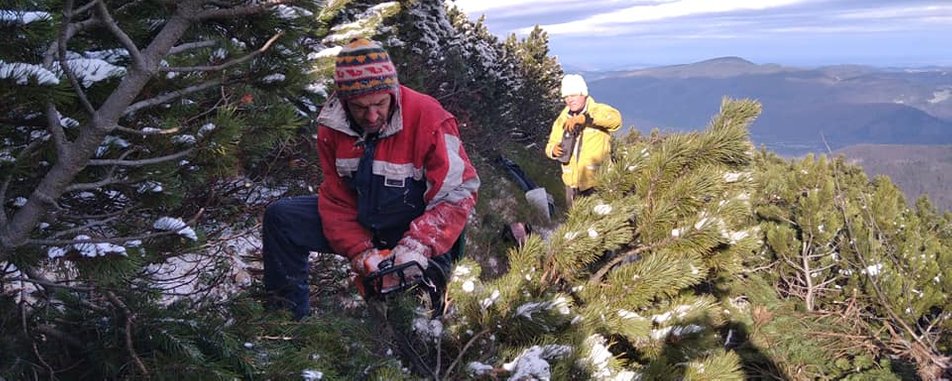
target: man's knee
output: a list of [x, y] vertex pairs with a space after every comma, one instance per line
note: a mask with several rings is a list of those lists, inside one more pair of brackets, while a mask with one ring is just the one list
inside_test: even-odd
[[269, 205], [265, 210], [263, 223], [267, 226], [281, 223], [281, 222], [286, 214], [289, 207], [287, 199], [280, 199], [275, 202]]

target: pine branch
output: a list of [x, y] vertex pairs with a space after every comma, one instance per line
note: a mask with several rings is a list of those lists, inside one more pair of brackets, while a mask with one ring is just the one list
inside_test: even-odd
[[155, 164], [180, 159], [192, 153], [196, 149], [190, 148], [173, 154], [146, 159], [136, 160], [117, 160], [103, 159], [89, 160], [88, 165], [92, 166], [107, 165], [111, 165], [133, 167], [138, 167]]
[[86, 243], [90, 244], [103, 243], [123, 244], [132, 241], [141, 241], [165, 236], [176, 235], [181, 231], [188, 228], [198, 220], [204, 212], [204, 208], [196, 212], [194, 216], [180, 228], [176, 230], [163, 231], [151, 233], [129, 236], [79, 240], [61, 240], [33, 239], [27, 240], [26, 244], [34, 245], [53, 246], [81, 244]]
[[488, 328], [487, 328], [477, 333], [469, 340], [467, 342], [460, 351], [460, 352], [454, 360], [448, 367], [443, 379], [452, 379], [451, 376], [455, 368], [471, 346], [475, 343], [478, 338], [492, 331]]
[[[208, 19], [226, 19], [257, 14], [281, 4], [289, 3], [291, 0], [265, 0], [260, 2], [262, 4], [233, 7], [229, 8], [227, 4], [222, 6], [227, 8], [212, 9], [199, 12], [195, 15], [191, 15], [190, 19], [194, 21]], [[214, 2], [204, 2], [207, 4], [209, 3], [214, 4]]]
[[247, 61], [267, 51], [274, 42], [283, 35], [284, 32], [279, 32], [274, 35], [260, 48], [250, 53], [243, 56], [218, 65], [208, 66], [176, 67], [166, 67], [160, 68], [160, 71], [167, 72], [194, 72], [215, 71], [219, 71], [224, 69]]
[[32, 274], [30, 278], [22, 277], [14, 277], [9, 279], [9, 281], [16, 282], [25, 282], [51, 288], [57, 288], [71, 290], [71, 291], [88, 292], [94, 291], [95, 289], [91, 287], [68, 285], [54, 282], [44, 278], [36, 278]]
[[123, 110], [123, 115], [129, 115], [143, 109], [163, 104], [180, 97], [190, 94], [202, 91], [209, 88], [225, 84], [225, 80], [220, 78], [219, 78], [188, 87], [178, 90], [162, 94], [152, 98], [140, 101], [130, 105]]
[[152, 129], [148, 131], [142, 130], [121, 126], [117, 126], [116, 129], [118, 131], [127, 133], [139, 136], [147, 136], [166, 135], [175, 134], [181, 131], [181, 127], [176, 127], [169, 129]]
[[[122, 183], [125, 181], [114, 178], [113, 176], [118, 166], [114, 166], [109, 169], [107, 173], [102, 180], [90, 183], [75, 183], [66, 187], [64, 193], [85, 190], [94, 190], [109, 185]], [[122, 153], [118, 160], [122, 160], [127, 156], [135, 151], [135, 148]]]
[[178, 54], [179, 53], [194, 49], [212, 47], [218, 45], [218, 42], [213, 40], [206, 40], [200, 41], [186, 43], [179, 45], [173, 47], [169, 52], [170, 55]]
[[[100, 24], [100, 20], [91, 17], [91, 18], [78, 22], [69, 22], [65, 23], [65, 33], [63, 36], [67, 42], [80, 32]], [[44, 55], [43, 66], [47, 69], [52, 69], [56, 54], [58, 50], [59, 42], [59, 38], [55, 41], [51, 42]], [[93, 5], [98, 0], [94, 0], [88, 5]]]
[[[881, 288], [879, 282], [873, 280], [869, 282], [879, 304], [885, 312], [889, 321], [883, 325], [889, 332], [893, 342], [897, 343], [902, 350], [896, 350], [897, 353], [903, 353], [916, 361], [919, 375], [928, 378], [933, 376], [934, 368], [938, 367], [940, 373], [950, 366], [948, 359], [928, 348], [934, 348], [931, 344], [924, 341], [924, 336], [918, 334], [902, 317], [897, 315], [885, 292]], [[834, 197], [834, 204], [844, 220], [849, 244], [864, 267], [869, 267], [868, 262], [860, 249], [856, 244], [857, 238], [850, 223], [851, 219], [846, 210], [846, 197]], [[881, 229], [876, 224], [875, 218], [871, 214], [870, 208], [864, 208], [866, 215], [866, 221], [871, 225], [872, 229], [881, 233]], [[833, 173], [834, 183], [837, 194], [843, 194], [839, 179], [839, 172], [834, 169]], [[860, 193], [861, 201], [867, 205], [871, 204], [864, 193]], [[908, 334], [913, 340], [915, 344], [910, 344], [905, 338]], [[904, 333], [896, 332], [894, 326], [901, 328]], [[829, 146], [823, 136], [823, 140], [829, 152]], [[932, 364], [923, 364], [923, 360]], [[922, 350], [928, 353], [917, 353]], [[916, 344], [921, 347], [916, 349]]]
[[[88, 114], [95, 117], [96, 113], [96, 108], [90, 102], [85, 92], [72, 69], [68, 64], [66, 60], [67, 54], [66, 45], [68, 40], [67, 31], [70, 20], [68, 11], [67, 10], [63, 26], [60, 29], [58, 40], [58, 60], [60, 64], [60, 68], [65, 74], [69, 80], [81, 104]], [[72, 8], [73, 0], [66, 0], [64, 7], [68, 10]]]
[[59, 118], [60, 114], [52, 101], [48, 101], [46, 106], [47, 130], [52, 138], [58, 157], [66, 157], [71, 151], [67, 145], [67, 139]]
[[637, 259], [641, 253], [659, 248], [668, 244], [673, 240], [673, 238], [647, 245], [643, 245], [625, 252], [621, 255], [613, 259], [608, 263], [600, 268], [589, 280], [589, 286], [595, 286], [600, 284], [603, 277], [616, 266], [626, 261]]
[[93, 221], [77, 227], [57, 232], [50, 237], [53, 238], [57, 238], [67, 236], [78, 232], [82, 232], [94, 227], [98, 226], [102, 226], [114, 221], [118, 219], [121, 215], [129, 210], [124, 210], [119, 212], [113, 213], [113, 215], [104, 219]]
[[105, 4], [104, 0], [93, 1], [97, 4], [97, 13], [105, 26], [119, 41], [121, 45], [125, 48], [132, 59], [134, 64], [141, 70], [147, 71], [148, 69], [139, 49], [131, 39], [119, 26], [116, 21], [111, 15]]
[[112, 291], [106, 291], [105, 294], [110, 302], [121, 310], [125, 318], [125, 344], [127, 350], [142, 374], [147, 378], [149, 377], [149, 372], [135, 350], [132, 339], [132, 326], [136, 318], [136, 314], [131, 311], [126, 304], [121, 301]]

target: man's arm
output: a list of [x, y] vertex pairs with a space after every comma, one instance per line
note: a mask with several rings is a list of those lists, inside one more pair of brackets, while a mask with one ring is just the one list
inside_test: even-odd
[[317, 144], [323, 179], [319, 189], [319, 207], [324, 233], [330, 245], [337, 253], [351, 259], [373, 247], [371, 234], [357, 220], [357, 205], [356, 194], [350, 190], [338, 173], [336, 163], [336, 143], [337, 133], [326, 127], [319, 127]]
[[427, 206], [423, 214], [412, 221], [409, 229], [399, 244], [427, 257], [437, 256], [448, 252], [462, 232], [475, 205], [480, 180], [465, 151], [461, 141], [455, 119], [447, 119], [427, 137], [428, 142], [416, 149], [430, 148], [423, 162], [428, 189], [424, 196]]
[[622, 122], [621, 114], [617, 109], [605, 104], [596, 104], [593, 109], [589, 114], [592, 119], [592, 127], [593, 127], [608, 133], [612, 133], [620, 129]]

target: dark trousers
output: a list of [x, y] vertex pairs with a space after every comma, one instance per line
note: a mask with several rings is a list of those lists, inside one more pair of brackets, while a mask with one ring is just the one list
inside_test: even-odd
[[[297, 320], [309, 315], [308, 256], [310, 252], [334, 253], [323, 233], [322, 223], [318, 210], [318, 199], [316, 195], [286, 198], [277, 201], [266, 209], [263, 224], [263, 251], [265, 288], [278, 306], [290, 309]], [[425, 274], [429, 279], [444, 285], [449, 278], [453, 263], [463, 256], [463, 238], [462, 234], [449, 252], [432, 258]], [[393, 247], [381, 247], [377, 249], [390, 249]]]

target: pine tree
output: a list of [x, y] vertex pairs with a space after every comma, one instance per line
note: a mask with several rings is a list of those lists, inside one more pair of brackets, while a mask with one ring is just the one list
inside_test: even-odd
[[543, 146], [548, 136], [549, 127], [563, 105], [558, 92], [563, 71], [557, 60], [549, 55], [548, 34], [537, 26], [524, 39], [518, 40], [514, 34], [509, 36], [504, 43], [506, 56], [515, 58], [522, 81], [521, 86], [517, 89], [513, 101], [519, 110], [519, 118], [513, 121], [518, 129], [529, 137], [528, 141], [534, 142]]
[[[946, 222], [925, 200], [918, 202], [915, 210], [909, 209], [900, 191], [888, 178], [880, 177], [870, 182], [859, 167], [847, 164], [844, 158], [809, 157], [796, 161], [787, 162], [764, 153], [758, 158], [759, 187], [755, 201], [766, 239], [761, 261], [752, 265], [769, 265], [782, 291], [789, 297], [803, 301], [804, 310], [818, 312], [813, 317], [832, 314], [840, 316], [843, 322], [837, 328], [850, 327], [853, 332], [830, 332], [857, 345], [872, 349], [861, 357], [886, 361], [891, 357], [914, 364], [921, 379], [936, 379], [950, 366], [948, 354], [949, 304], [949, 270], [941, 264], [949, 262], [950, 244]], [[829, 361], [856, 361], [842, 356]], [[827, 332], [836, 330], [819, 328]]]
[[725, 320], [719, 288], [740, 269], [742, 256], [757, 247], [747, 197], [752, 188], [750, 170], [753, 152], [747, 136], [747, 127], [761, 110], [756, 102], [724, 100], [721, 112], [704, 132], [672, 135], [658, 141], [638, 142], [623, 147], [614, 165], [601, 174], [597, 196], [581, 199], [572, 209], [566, 221], [544, 242], [534, 235], [524, 246], [509, 253], [510, 272], [493, 281], [480, 281], [477, 276], [458, 272], [451, 293], [459, 312], [447, 329], [457, 344], [475, 340], [480, 349], [459, 355], [469, 359], [474, 374], [507, 371], [516, 375], [529, 370], [521, 367], [546, 362], [546, 368], [530, 376], [540, 378], [634, 379], [637, 375], [649, 379], [743, 379], [738, 356], [722, 349], [718, 330]]
[[10, 338], [12, 350], [2, 355], [15, 365], [1, 376], [13, 379], [36, 377], [94, 378], [144, 377], [157, 372], [204, 378], [249, 376], [249, 362], [234, 353], [241, 347], [229, 335], [216, 302], [186, 299], [165, 307], [155, 271], [171, 261], [192, 266], [190, 275], [213, 284], [227, 271], [225, 257], [189, 255], [212, 246], [222, 223], [234, 222], [230, 229], [242, 229], [246, 200], [255, 197], [248, 187], [264, 173], [281, 172], [273, 161], [304, 121], [301, 114], [315, 107], [316, 98], [304, 90], [309, 79], [306, 48], [314, 44], [307, 26], [315, 8], [311, 2], [251, 3], [184, 0], [164, 3], [112, 1], [22, 1], [3, 11], [0, 27], [5, 38], [0, 44], [0, 126], [0, 153], [0, 200], [4, 201], [0, 221], [0, 286], [23, 290], [15, 295], [4, 293], [4, 305], [15, 300], [17, 321], [22, 323]]

